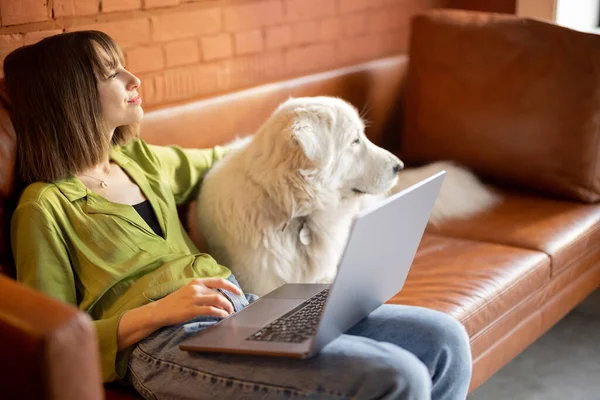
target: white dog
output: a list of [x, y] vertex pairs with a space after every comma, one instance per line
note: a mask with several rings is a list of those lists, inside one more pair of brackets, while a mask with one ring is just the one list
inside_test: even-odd
[[206, 175], [197, 203], [198, 226], [196, 231], [202, 232], [210, 254], [221, 264], [230, 268], [245, 291], [263, 295], [285, 283], [319, 282], [328, 284], [335, 277], [337, 264], [346, 242], [352, 220], [362, 207], [421, 180], [442, 169], [447, 169], [447, 175], [431, 217], [432, 223], [447, 218], [469, 216], [491, 206], [499, 198], [486, 188], [468, 171], [448, 163], [435, 163], [422, 168], [402, 171], [403, 164], [395, 155], [375, 145], [366, 138], [364, 125], [355, 107], [340, 99], [330, 97], [293, 98], [280, 105], [255, 135], [233, 143], [231, 152]]

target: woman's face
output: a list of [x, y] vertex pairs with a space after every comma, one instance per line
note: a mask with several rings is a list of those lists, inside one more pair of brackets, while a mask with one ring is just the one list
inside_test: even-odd
[[[98, 77], [97, 84], [101, 105], [102, 116], [104, 122], [110, 130], [111, 135], [116, 127], [140, 122], [143, 116], [143, 110], [141, 106], [142, 100], [138, 92], [141, 81], [134, 75], [125, 69], [122, 65], [118, 64], [115, 69], [110, 69], [107, 77]], [[105, 59], [109, 59], [104, 52], [99, 49], [99, 53]]]

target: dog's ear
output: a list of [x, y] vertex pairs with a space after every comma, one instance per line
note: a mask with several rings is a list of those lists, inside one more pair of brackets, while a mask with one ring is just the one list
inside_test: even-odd
[[331, 155], [331, 148], [332, 144], [330, 132], [333, 122], [333, 116], [329, 113], [315, 112], [315, 110], [304, 112], [297, 112], [296, 116], [293, 120], [290, 128], [292, 141], [300, 147], [306, 157], [318, 165], [323, 165], [329, 162]]

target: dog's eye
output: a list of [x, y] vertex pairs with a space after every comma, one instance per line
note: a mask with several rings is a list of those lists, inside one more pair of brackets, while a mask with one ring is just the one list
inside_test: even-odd
[[358, 138], [352, 142], [352, 145], [356, 145], [360, 144], [360, 139]]

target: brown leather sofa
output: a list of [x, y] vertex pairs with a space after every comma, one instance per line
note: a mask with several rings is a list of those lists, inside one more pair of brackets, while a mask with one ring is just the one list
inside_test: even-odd
[[[361, 108], [368, 107], [370, 139], [395, 151], [410, 165], [441, 159], [454, 159], [469, 167], [503, 194], [505, 200], [492, 210], [468, 220], [457, 220], [427, 229], [404, 289], [389, 302], [430, 307], [453, 315], [465, 325], [471, 337], [474, 366], [471, 392], [528, 346], [600, 285], [600, 171], [600, 72], [599, 37], [540, 22], [508, 16], [468, 12], [431, 11], [413, 20], [409, 57], [399, 56], [236, 93], [147, 112], [141, 131], [147, 142], [198, 147], [212, 146], [230, 140], [237, 133], [253, 132], [275, 107], [289, 96], [333, 95], [343, 97]], [[0, 378], [1, 398], [58, 398], [62, 399], [137, 398], [130, 391], [110, 385], [103, 389], [98, 370], [95, 334], [86, 314], [26, 288], [7, 277], [0, 277], [0, 347], [4, 368]], [[12, 183], [15, 141], [5, 104], [0, 110], [0, 241], [0, 267], [8, 277], [14, 273], [9, 251], [8, 222], [15, 195]]]

